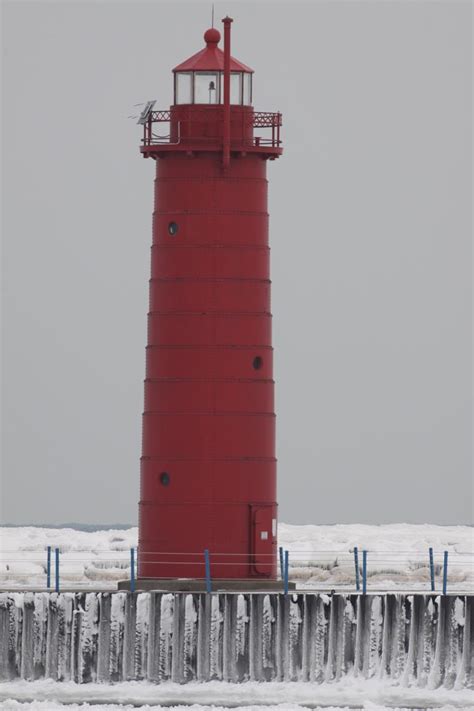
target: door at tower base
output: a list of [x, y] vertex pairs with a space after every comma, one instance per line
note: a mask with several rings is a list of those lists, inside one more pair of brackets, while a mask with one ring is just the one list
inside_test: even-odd
[[[241, 74], [239, 102], [228, 105], [225, 112], [219, 91], [223, 62], [218, 30], [212, 29], [205, 33], [206, 49], [177, 68], [174, 86], [180, 97], [167, 111], [151, 111], [144, 127], [142, 154], [156, 161], [151, 269], [142, 446], [139, 525], [138, 572], [139, 578], [203, 578], [205, 574], [205, 551], [209, 551], [212, 579], [277, 579], [275, 428], [267, 164], [282, 153], [279, 136], [280, 114], [254, 112], [246, 86], [253, 70], [231, 58], [230, 72]], [[208, 85], [208, 94], [216, 100], [204, 105], [202, 91], [194, 92], [205, 72], [219, 79]], [[180, 93], [182, 80], [191, 87], [185, 104]], [[169, 132], [152, 124], [169, 122]], [[255, 136], [263, 128], [269, 129], [271, 136]]]
[[252, 533], [252, 544], [251, 557], [255, 573], [258, 574], [268, 575], [271, 573], [273, 557], [275, 553], [277, 520], [275, 506], [254, 504], [256, 505], [251, 505]]

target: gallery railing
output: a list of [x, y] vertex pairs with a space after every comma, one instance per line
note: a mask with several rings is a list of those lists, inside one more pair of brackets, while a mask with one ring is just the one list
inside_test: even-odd
[[[159, 110], [150, 112], [143, 126], [142, 146], [178, 145], [184, 142], [187, 144], [210, 145], [222, 140], [222, 133], [218, 131], [222, 124], [219, 112], [221, 107], [192, 107], [184, 113], [171, 110]], [[259, 112], [234, 108], [231, 117], [231, 146], [242, 148], [242, 146], [280, 148], [282, 144], [280, 132], [282, 124], [282, 114], [278, 112]], [[266, 135], [253, 135], [253, 129], [269, 129]], [[168, 124], [168, 130], [163, 133], [155, 124]]]

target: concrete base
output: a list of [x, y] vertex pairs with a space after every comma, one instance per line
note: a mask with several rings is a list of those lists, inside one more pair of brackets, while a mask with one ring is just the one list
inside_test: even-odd
[[[237, 593], [256, 592], [284, 592], [283, 580], [257, 579], [212, 579], [212, 592], [233, 592]], [[206, 581], [203, 579], [167, 579], [137, 578], [134, 588], [138, 591], [188, 592], [206, 592]], [[118, 590], [131, 590], [131, 585], [130, 580], [118, 581]], [[296, 590], [295, 583], [289, 582], [289, 590]]]

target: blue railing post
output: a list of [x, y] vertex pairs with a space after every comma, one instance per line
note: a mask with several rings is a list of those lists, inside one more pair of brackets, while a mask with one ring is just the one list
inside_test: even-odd
[[55, 590], [58, 594], [60, 590], [59, 564], [59, 548], [55, 548]]
[[359, 563], [358, 548], [356, 545], [354, 548], [354, 558], [355, 574], [356, 590], [360, 592], [360, 580]]
[[430, 573], [431, 587], [431, 591], [434, 592], [435, 590], [435, 577], [434, 560], [434, 556], [433, 549], [431, 546], [429, 549], [429, 557]]
[[47, 582], [46, 586], [48, 590], [51, 586], [51, 546], [47, 546]]
[[443, 595], [446, 595], [447, 589], [448, 564], [448, 551], [444, 551], [444, 555], [443, 574]]
[[280, 546], [279, 549], [280, 570], [280, 572], [282, 581], [284, 578], [284, 556], [283, 547]]
[[289, 590], [289, 551], [285, 549], [284, 554], [284, 594], [287, 595]]
[[367, 551], [363, 549], [362, 555], [363, 553], [362, 574], [362, 591], [365, 596], [367, 589]]
[[212, 592], [212, 585], [211, 576], [210, 561], [209, 550], [207, 549], [204, 551], [205, 563], [206, 589], [206, 591], [208, 594]]
[[130, 550], [130, 563], [131, 569], [130, 588], [131, 592], [135, 592], [136, 587], [135, 570], [135, 550], [133, 546]]

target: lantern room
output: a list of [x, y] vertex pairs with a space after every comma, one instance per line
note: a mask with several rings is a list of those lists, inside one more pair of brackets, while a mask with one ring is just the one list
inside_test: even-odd
[[[205, 31], [204, 38], [206, 47], [179, 65], [174, 68], [174, 105], [202, 104], [209, 105], [224, 103], [224, 53], [218, 46], [221, 36], [219, 31], [213, 27]], [[231, 56], [230, 63], [230, 105], [250, 106], [252, 102], [252, 80], [253, 70]]]
[[253, 69], [231, 56], [230, 47], [230, 30], [231, 18], [224, 18], [223, 49], [218, 46], [221, 38], [220, 32], [214, 27], [207, 29], [204, 34], [205, 47], [173, 68], [174, 86], [174, 97], [169, 109], [154, 110], [154, 102], [148, 102], [138, 122], [143, 125], [142, 155], [156, 159], [171, 153], [185, 153], [189, 158], [201, 152], [221, 153], [224, 170], [228, 167], [231, 154], [242, 156], [254, 153], [265, 159], [273, 160], [282, 154], [280, 131], [282, 119], [280, 112], [258, 112], [253, 109]]

